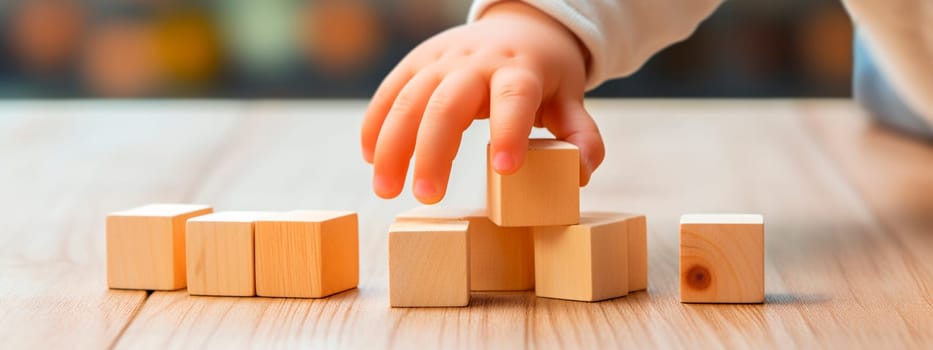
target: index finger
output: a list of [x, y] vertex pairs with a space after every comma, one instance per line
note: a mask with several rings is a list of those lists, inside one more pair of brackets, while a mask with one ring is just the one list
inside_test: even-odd
[[403, 63], [395, 67], [386, 77], [381, 83], [374, 94], [369, 104], [365, 113], [361, 128], [361, 144], [362, 154], [365, 161], [372, 164], [374, 159], [374, 152], [379, 134], [387, 116], [399, 93], [409, 80], [414, 76], [414, 72]]

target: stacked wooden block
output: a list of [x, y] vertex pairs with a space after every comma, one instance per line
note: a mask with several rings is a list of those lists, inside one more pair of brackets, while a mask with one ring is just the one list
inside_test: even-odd
[[107, 215], [107, 271], [109, 287], [118, 289], [171, 290], [186, 288], [193, 295], [321, 298], [356, 287], [358, 280], [358, 221], [355, 213], [332, 211], [296, 211], [281, 213], [257, 212], [213, 212], [212, 207], [204, 205], [154, 204]]
[[[394, 307], [441, 307], [469, 305], [471, 291], [535, 291], [536, 296], [581, 301], [599, 301], [618, 297], [647, 288], [647, 251], [646, 220], [644, 215], [606, 212], [579, 212], [579, 151], [569, 143], [553, 140], [531, 140], [524, 165], [514, 175], [500, 175], [487, 166], [487, 207], [476, 211], [423, 207], [400, 214], [389, 230], [389, 254], [390, 304]], [[357, 287], [359, 275], [358, 220], [354, 212], [325, 211], [259, 212], [216, 212], [208, 205], [154, 204], [107, 215], [107, 273], [110, 289], [171, 290], [186, 288], [192, 295], [319, 298]], [[681, 217], [680, 254], [681, 303], [760, 303], [764, 301], [764, 220], [760, 214], [694, 214]]]
[[582, 301], [596, 301], [619, 297], [647, 287], [647, 254], [646, 223], [644, 215], [605, 212], [579, 213], [579, 150], [574, 146], [561, 140], [530, 140], [525, 162], [515, 174], [499, 175], [487, 164], [487, 208], [483, 210], [453, 210], [423, 207], [399, 215], [389, 231], [390, 304], [395, 307], [467, 306], [471, 291], [508, 291], [535, 290], [537, 296]]

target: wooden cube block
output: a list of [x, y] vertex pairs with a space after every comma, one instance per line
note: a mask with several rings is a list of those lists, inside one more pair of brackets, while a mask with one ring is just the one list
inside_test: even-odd
[[258, 296], [275, 297], [320, 298], [356, 287], [358, 283], [359, 267], [358, 221], [356, 213], [343, 211], [293, 211], [260, 219], [255, 222], [255, 246], [256, 292]]
[[648, 258], [647, 235], [647, 223], [645, 215], [634, 215], [626, 221], [628, 228], [628, 250], [629, 284], [629, 291], [635, 291], [646, 290], [648, 285]]
[[475, 291], [509, 291], [532, 290], [534, 286], [534, 258], [532, 232], [529, 227], [501, 227], [494, 224], [488, 217], [484, 209], [452, 209], [433, 206], [423, 206], [403, 213], [396, 217], [396, 221], [453, 221], [460, 220], [469, 222], [470, 280], [470, 290]]
[[536, 296], [581, 301], [598, 301], [627, 295], [629, 291], [629, 273], [628, 240], [629, 222], [634, 217], [624, 214], [616, 216], [600, 215], [590, 216], [583, 214], [578, 225], [534, 227], [535, 262]]
[[186, 287], [185, 235], [186, 220], [193, 217], [211, 213], [212, 207], [205, 205], [171, 204], [152, 204], [133, 209], [112, 213], [107, 216], [106, 223], [107, 277], [109, 287], [119, 289], [162, 290], [172, 290]]
[[497, 173], [492, 166], [493, 155], [487, 149], [487, 208], [489, 218], [498, 225], [507, 227], [563, 225], [571, 225], [579, 222], [579, 177], [580, 161], [578, 148], [567, 142], [548, 139], [531, 139], [524, 163], [518, 171], [510, 175], [504, 176]]
[[268, 212], [230, 212], [215, 213], [188, 219], [186, 236], [187, 258], [187, 287], [190, 295], [236, 296], [255, 296], [254, 251], [254, 221], [275, 214]]
[[627, 244], [629, 287], [630, 292], [643, 290], [647, 289], [648, 280], [647, 265], [648, 267], [647, 232], [647, 226], [646, 217], [640, 214], [605, 212], [584, 212], [580, 216], [591, 217], [596, 217], [615, 218], [619, 220], [623, 220], [626, 224]]
[[740, 214], [700, 214], [681, 216], [680, 248], [681, 302], [690, 303], [760, 303], [764, 301], [764, 224], [762, 215]]
[[391, 225], [389, 232], [389, 276], [390, 306], [395, 307], [453, 307], [469, 305], [470, 293], [468, 228], [470, 224], [466, 221], [432, 222], [399, 221]]

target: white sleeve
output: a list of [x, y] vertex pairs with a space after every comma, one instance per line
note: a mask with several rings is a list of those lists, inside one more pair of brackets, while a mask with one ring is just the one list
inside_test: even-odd
[[[609, 79], [630, 75], [634, 72], [655, 53], [672, 44], [690, 36], [702, 20], [709, 16], [721, 2], [720, 0], [522, 0], [559, 21], [578, 37], [590, 52], [591, 60], [588, 70], [587, 88], [592, 89]], [[469, 21], [474, 21], [490, 6], [504, 0], [474, 0], [469, 17]]]

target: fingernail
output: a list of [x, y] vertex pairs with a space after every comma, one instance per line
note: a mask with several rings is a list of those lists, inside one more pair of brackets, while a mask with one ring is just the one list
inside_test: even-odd
[[494, 157], [493, 161], [493, 165], [494, 169], [498, 172], [507, 172], [513, 169], [515, 163], [513, 159], [510, 155], [505, 152], [498, 152]]
[[437, 192], [436, 188], [431, 181], [423, 179], [417, 179], [414, 186], [414, 190], [416, 197], [422, 199], [433, 199]]
[[391, 191], [391, 185], [386, 177], [379, 175], [375, 175], [373, 179], [373, 187], [375, 192], [382, 197], [387, 196]]

